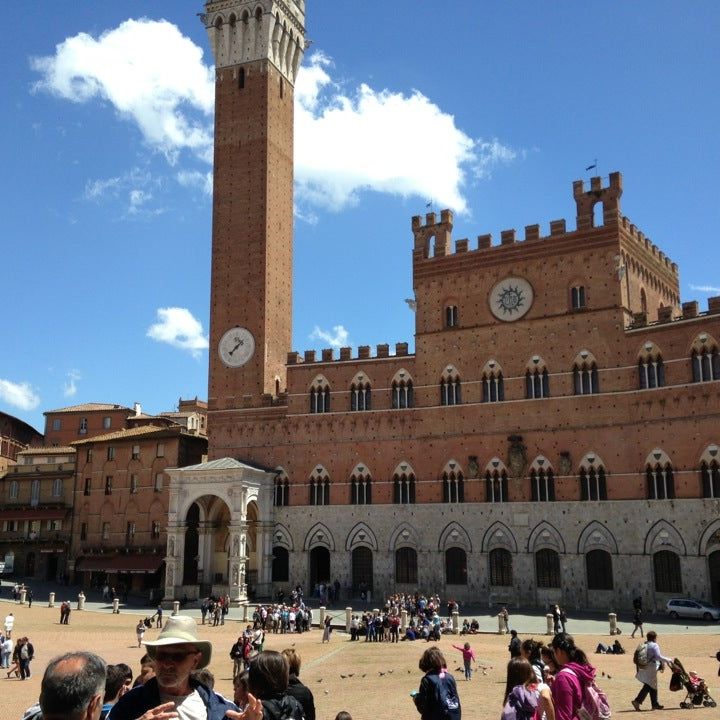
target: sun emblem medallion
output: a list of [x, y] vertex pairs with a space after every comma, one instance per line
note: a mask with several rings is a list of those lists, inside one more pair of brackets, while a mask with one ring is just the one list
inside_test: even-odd
[[494, 316], [500, 320], [507, 322], [522, 318], [530, 310], [534, 297], [533, 288], [526, 279], [510, 277], [502, 280], [493, 287], [489, 296], [490, 309]]

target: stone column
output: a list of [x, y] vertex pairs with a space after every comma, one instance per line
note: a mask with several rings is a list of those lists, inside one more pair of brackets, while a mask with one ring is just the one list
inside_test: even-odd
[[616, 613], [609, 613], [608, 617], [609, 623], [609, 634], [612, 636], [620, 633], [617, 624], [617, 617]]
[[81, 590], [78, 596], [77, 606], [77, 610], [80, 611], [84, 610], [85, 600], [85, 596], [84, 594]]
[[325, 607], [321, 606], [319, 609], [319, 626], [321, 629], [324, 627], [324, 623], [326, 611]]
[[407, 610], [403, 609], [401, 611], [401, 622], [400, 629], [403, 634], [406, 630], [408, 625], [408, 614]]
[[49, 602], [48, 607], [53, 609], [54, 605], [55, 599], [55, 594], [56, 593], [53, 592], [49, 593]]
[[258, 564], [257, 583], [257, 594], [260, 596], [271, 596], [272, 592], [272, 538], [273, 522], [258, 522], [257, 526], [256, 543], [256, 556]]
[[452, 613], [452, 632], [456, 635], [460, 633], [459, 617], [459, 613], [456, 609]]
[[346, 611], [346, 631], [349, 635], [350, 631], [352, 618], [352, 608], [350, 607], [346, 607], [345, 611]]
[[198, 585], [203, 584], [214, 585], [213, 548], [213, 544], [215, 528], [211, 522], [200, 522], [198, 526]]
[[247, 559], [245, 553], [247, 524], [238, 520], [231, 520], [229, 527], [229, 543], [228, 562], [229, 576], [228, 580], [230, 601], [232, 606], [239, 607], [247, 601], [247, 587], [245, 583], [245, 570]]
[[19, 594], [19, 604], [24, 605], [26, 601], [27, 590], [25, 588], [21, 588]]
[[112, 604], [112, 613], [115, 614], [119, 614], [119, 600], [117, 597], [113, 599]]
[[546, 635], [550, 635], [550, 636], [554, 635], [554, 621], [552, 612], [551, 613], [546, 614]]
[[184, 522], [168, 526], [167, 533], [166, 557], [165, 590], [164, 594], [166, 599], [170, 600], [176, 597], [179, 589], [183, 583], [183, 576], [185, 534], [187, 529]]

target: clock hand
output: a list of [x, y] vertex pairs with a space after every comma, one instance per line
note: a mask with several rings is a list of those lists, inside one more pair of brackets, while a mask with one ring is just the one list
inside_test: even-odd
[[241, 340], [237, 342], [237, 343], [233, 349], [229, 351], [229, 355], [232, 355], [238, 348], [244, 344], [245, 343]]

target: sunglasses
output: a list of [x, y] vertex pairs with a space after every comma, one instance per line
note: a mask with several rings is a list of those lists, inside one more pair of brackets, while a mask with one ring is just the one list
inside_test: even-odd
[[179, 663], [185, 660], [189, 656], [198, 654], [199, 651], [193, 650], [194, 651], [157, 652], [155, 658], [156, 662], [168, 662]]

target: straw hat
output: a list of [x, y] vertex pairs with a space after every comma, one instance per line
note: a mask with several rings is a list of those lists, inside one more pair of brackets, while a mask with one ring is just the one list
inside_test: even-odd
[[151, 658], [155, 660], [156, 650], [159, 647], [181, 644], [193, 644], [198, 650], [202, 656], [197, 669], [205, 668], [210, 662], [212, 651], [211, 641], [198, 640], [196, 620], [188, 616], [177, 615], [170, 617], [156, 640], [143, 642]]

